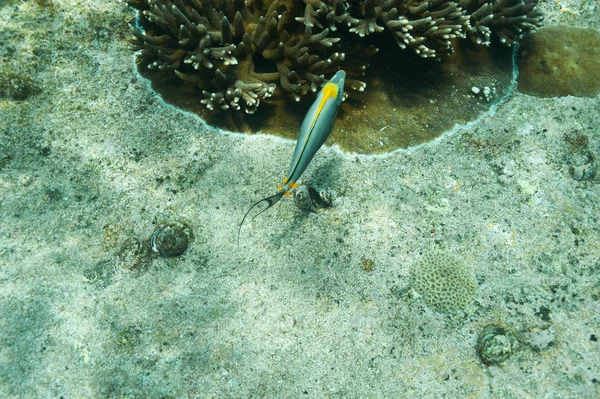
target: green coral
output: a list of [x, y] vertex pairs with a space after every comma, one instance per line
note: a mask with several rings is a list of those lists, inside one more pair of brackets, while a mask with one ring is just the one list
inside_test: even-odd
[[472, 301], [477, 292], [477, 286], [471, 270], [467, 265], [449, 252], [437, 250], [425, 254], [412, 265], [410, 273], [410, 284], [413, 289], [424, 297], [427, 304], [432, 310], [440, 312], [449, 312], [462, 309]]

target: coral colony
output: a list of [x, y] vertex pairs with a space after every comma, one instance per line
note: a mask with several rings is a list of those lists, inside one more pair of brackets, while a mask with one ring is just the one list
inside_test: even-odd
[[286, 93], [297, 101], [309, 91], [315, 92], [340, 68], [348, 73], [347, 88], [362, 91], [366, 85], [359, 79], [365, 74], [370, 60], [378, 51], [377, 40], [395, 40], [399, 51], [411, 51], [425, 58], [441, 60], [453, 52], [453, 40], [469, 38], [478, 44], [487, 46], [494, 41], [510, 46], [524, 34], [540, 26], [542, 17], [536, 8], [538, 0], [305, 0], [129, 0], [128, 4], [142, 11], [135, 26], [131, 25], [133, 49], [142, 51], [140, 60], [151, 69], [171, 71], [185, 82], [195, 86], [204, 106], [212, 110], [242, 110], [253, 114], [262, 100], [274, 95], [285, 97]]
[[477, 285], [470, 267], [460, 259], [448, 252], [437, 250], [425, 254], [411, 266], [410, 283], [413, 289], [423, 296], [427, 304], [432, 310], [440, 312], [449, 312], [466, 307], [473, 299], [477, 292]]

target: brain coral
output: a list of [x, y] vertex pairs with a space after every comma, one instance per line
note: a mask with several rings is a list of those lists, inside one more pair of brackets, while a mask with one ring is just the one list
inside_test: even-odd
[[471, 302], [477, 292], [476, 282], [470, 269], [466, 264], [450, 253], [437, 250], [425, 254], [411, 266], [410, 283], [412, 288], [424, 297], [427, 304], [432, 310], [440, 312], [448, 312], [463, 308]]
[[134, 35], [133, 48], [141, 51], [141, 62], [149, 68], [167, 71], [195, 87], [202, 103], [211, 110], [242, 110], [252, 114], [262, 101], [274, 95], [291, 97], [297, 100], [310, 91], [315, 92], [336, 70], [343, 68], [348, 73], [347, 86], [360, 91], [366, 87], [361, 78], [378, 49], [371, 36], [382, 35], [396, 42], [399, 49], [411, 51], [424, 58], [441, 59], [452, 53], [455, 39], [471, 37], [475, 43], [488, 46], [494, 35], [503, 44], [510, 46], [524, 34], [540, 25], [541, 14], [534, 8], [538, 0], [249, 0], [129, 0], [128, 4], [143, 11], [136, 25], [130, 27]]

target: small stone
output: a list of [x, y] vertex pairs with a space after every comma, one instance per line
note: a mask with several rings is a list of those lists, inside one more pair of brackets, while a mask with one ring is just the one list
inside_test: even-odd
[[27, 176], [23, 176], [20, 180], [20, 184], [25, 187], [29, 186], [33, 180], [33, 176], [29, 175], [25, 175]]
[[332, 200], [331, 199], [331, 195], [325, 194], [320, 193], [313, 188], [307, 185], [302, 185], [297, 188], [294, 194], [295, 203], [298, 208], [305, 211], [310, 212], [316, 213], [318, 209], [321, 209], [331, 207]]
[[502, 363], [508, 359], [516, 346], [516, 337], [514, 333], [507, 328], [497, 325], [489, 325], [482, 330], [477, 341], [477, 352], [482, 362], [486, 365], [496, 365]]
[[160, 224], [153, 234], [151, 240], [151, 247], [153, 251], [164, 257], [173, 257], [182, 255], [186, 253], [190, 244], [193, 239], [192, 229], [184, 223], [180, 222], [168, 222]]
[[578, 154], [573, 157], [572, 164], [569, 168], [572, 178], [579, 181], [584, 180], [593, 180], [596, 175], [596, 164], [594, 158], [591, 154]]
[[480, 88], [473, 86], [471, 89], [472, 93], [476, 95], [478, 95], [480, 92], [481, 91]]
[[585, 175], [586, 171], [586, 169], [584, 165], [576, 165], [578, 166], [573, 166], [571, 169], [571, 173], [574, 180], [579, 180], [577, 181], [583, 180], [583, 176]]
[[556, 331], [553, 326], [549, 325], [550, 326], [539, 327], [535, 327], [529, 330], [529, 331], [526, 335], [526, 340], [532, 349], [536, 351], [542, 351], [553, 345], [555, 341], [556, 337]]
[[493, 96], [492, 93], [492, 89], [489, 88], [491, 87], [485, 86], [483, 89], [483, 94], [486, 100], [487, 101], [489, 102]]
[[147, 266], [148, 247], [140, 240], [135, 237], [128, 237], [121, 245], [116, 255], [116, 264], [127, 270], [141, 270]]

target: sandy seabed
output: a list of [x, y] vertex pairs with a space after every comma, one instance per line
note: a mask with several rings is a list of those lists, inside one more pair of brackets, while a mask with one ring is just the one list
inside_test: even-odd
[[[288, 166], [295, 143], [260, 135], [250, 137], [215, 131], [198, 118], [165, 104], [137, 74], [127, 40], [127, 23], [135, 13], [119, 2], [82, 0], [20, 1], [0, 2], [0, 76], [12, 86], [0, 100], [0, 398], [455, 398], [591, 398], [600, 396], [600, 97], [535, 98], [515, 91], [489, 115], [418, 148], [375, 157], [348, 155], [331, 148], [318, 153], [302, 181], [333, 196], [333, 206], [315, 214], [303, 212], [290, 197], [243, 228], [239, 249], [236, 242], [237, 227], [246, 209], [255, 201], [273, 193]], [[472, 267], [479, 292], [468, 309], [450, 314], [434, 313], [409, 286], [410, 267], [424, 253], [435, 248], [451, 253]], [[541, 0], [546, 22], [600, 29], [600, 3], [578, 0], [560, 2]], [[191, 227], [194, 238], [186, 255], [162, 258], [148, 250], [148, 242], [158, 225], [177, 221]], [[502, 326], [515, 337], [509, 358], [499, 365], [483, 365], [475, 347], [480, 332], [492, 324]]]

